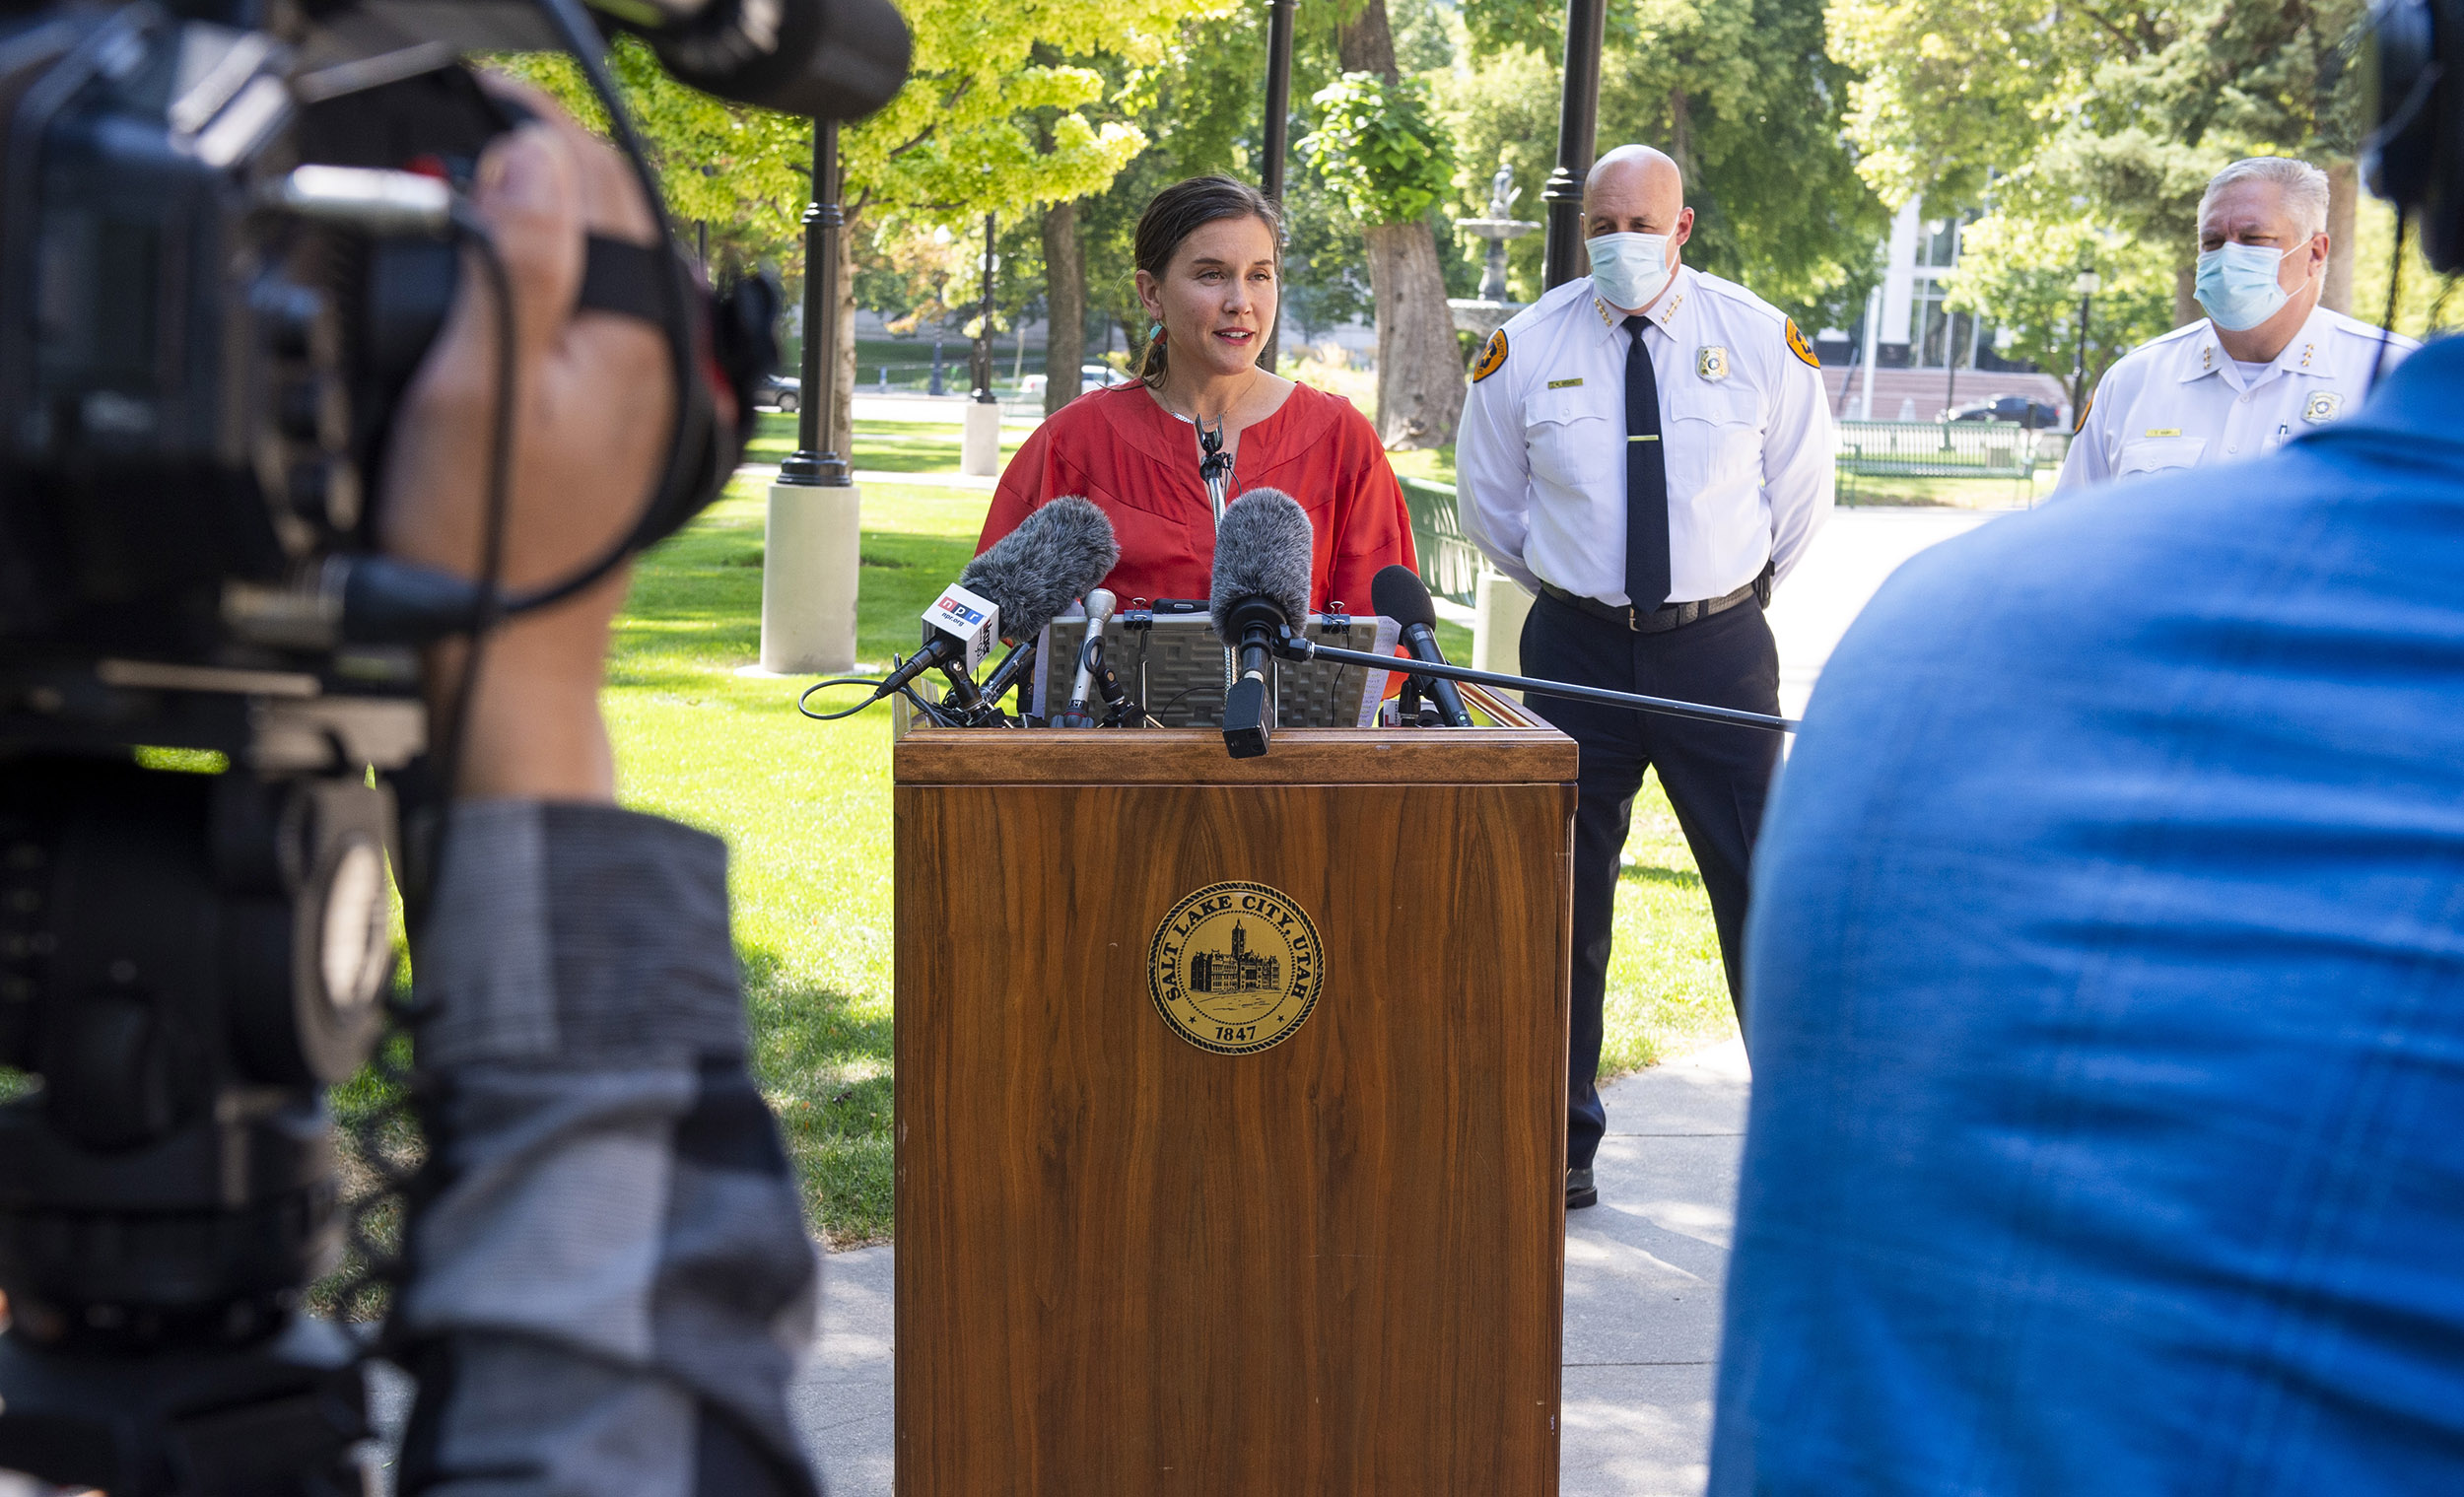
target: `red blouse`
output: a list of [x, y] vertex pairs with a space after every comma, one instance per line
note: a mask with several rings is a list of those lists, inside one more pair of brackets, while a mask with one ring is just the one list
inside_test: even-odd
[[[1041, 503], [1061, 495], [1080, 495], [1098, 505], [1112, 521], [1122, 551], [1119, 563], [1103, 582], [1127, 608], [1132, 599], [1208, 598], [1214, 530], [1194, 427], [1163, 408], [1143, 385], [1134, 383], [1085, 393], [1042, 424], [1009, 462], [998, 485], [979, 542], [979, 552], [1010, 532]], [[1343, 398], [1298, 384], [1275, 413], [1239, 434], [1234, 495], [1262, 486], [1282, 490], [1300, 503], [1314, 527], [1311, 607], [1322, 612], [1334, 601], [1355, 614], [1371, 613], [1371, 579], [1386, 565], [1416, 566], [1409, 519], [1401, 489], [1371, 424]]]

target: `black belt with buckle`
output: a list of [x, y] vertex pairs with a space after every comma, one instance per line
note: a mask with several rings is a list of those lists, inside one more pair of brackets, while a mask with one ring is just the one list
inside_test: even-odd
[[1630, 606], [1617, 607], [1542, 581], [1542, 594], [1595, 618], [1623, 626], [1635, 633], [1660, 633], [1678, 629], [1737, 606], [1750, 598], [1760, 597], [1767, 602], [1767, 589], [1774, 571], [1768, 565], [1760, 576], [1730, 593], [1717, 598], [1664, 604], [1653, 610], [1638, 610]]

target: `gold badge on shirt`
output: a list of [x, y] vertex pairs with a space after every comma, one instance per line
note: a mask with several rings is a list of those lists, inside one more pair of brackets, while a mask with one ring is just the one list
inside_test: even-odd
[[2341, 407], [2343, 396], [2339, 391], [2316, 391], [2309, 395], [2302, 414], [2303, 421], [2310, 424], [2323, 424], [2336, 419]]
[[1698, 375], [1706, 381], [1721, 381], [1729, 377], [1731, 371], [1729, 352], [1724, 346], [1704, 346], [1697, 349], [1696, 367]]
[[1788, 346], [1799, 359], [1810, 367], [1820, 369], [1817, 355], [1792, 318], [1786, 321], [1785, 338]]
[[1508, 350], [1508, 340], [1500, 328], [1492, 334], [1473, 367], [1472, 376], [1473, 382], [1479, 382], [1495, 373], [1506, 361]]

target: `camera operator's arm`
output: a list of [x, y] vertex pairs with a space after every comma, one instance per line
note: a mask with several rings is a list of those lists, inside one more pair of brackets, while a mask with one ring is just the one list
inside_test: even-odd
[[[720, 843], [701, 833], [614, 808], [612, 759], [596, 700], [621, 575], [492, 637], [469, 704], [459, 704], [462, 649], [440, 649], [429, 662], [440, 743], [464, 711], [462, 765], [416, 964], [427, 1019], [417, 1038], [432, 1160], [408, 1227], [411, 1272], [397, 1317], [421, 1390], [399, 1471], [404, 1492], [807, 1494], [817, 1490], [787, 1415], [785, 1390], [812, 1329], [817, 1273], [788, 1161], [750, 1078]], [[585, 231], [648, 242], [652, 223], [620, 161], [534, 97], [542, 119], [492, 147], [473, 192], [515, 290], [518, 389], [505, 572], [514, 585], [549, 579], [593, 557], [625, 530], [651, 484], [674, 397], [661, 338], [643, 322], [575, 309]], [[475, 573], [496, 396], [494, 305], [474, 263], [452, 316], [406, 402], [383, 497], [387, 541], [396, 553]]]

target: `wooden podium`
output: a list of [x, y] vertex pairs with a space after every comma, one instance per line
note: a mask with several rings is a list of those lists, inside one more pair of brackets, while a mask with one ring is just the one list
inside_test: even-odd
[[896, 1462], [900, 1497], [1537, 1497], [1556, 1491], [1563, 1255], [1562, 1176], [1575, 746], [1510, 702], [1466, 691], [1497, 726], [1451, 730], [1277, 730], [1266, 758], [1231, 761], [1218, 731], [911, 731], [896, 746]]

